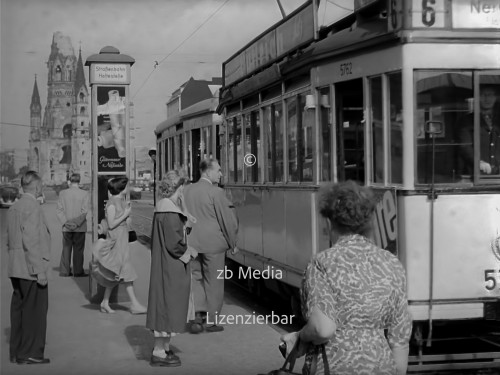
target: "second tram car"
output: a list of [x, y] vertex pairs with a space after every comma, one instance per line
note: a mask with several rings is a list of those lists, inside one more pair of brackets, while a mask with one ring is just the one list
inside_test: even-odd
[[[280, 271], [281, 283], [298, 288], [305, 267], [314, 254], [330, 246], [326, 223], [320, 218], [317, 208], [317, 192], [323, 182], [351, 179], [370, 186], [378, 193], [379, 201], [373, 221], [375, 242], [398, 256], [406, 269], [409, 306], [415, 323], [414, 334], [420, 349], [419, 369], [440, 369], [438, 364], [427, 365], [422, 359], [423, 338], [431, 338], [433, 322], [500, 320], [500, 47], [500, 11], [497, 2], [493, 12], [479, 0], [430, 1], [372, 1], [333, 25], [316, 31], [317, 18], [314, 2], [308, 2], [245, 46], [223, 64], [223, 85], [217, 110], [224, 116], [208, 126], [221, 142], [220, 158], [224, 173], [224, 187], [237, 209], [240, 222], [239, 254], [230, 257], [239, 264], [261, 270]], [[449, 354], [428, 360], [462, 362], [446, 368], [500, 366], [499, 340], [495, 349], [485, 354]], [[173, 147], [163, 139], [172, 135], [180, 137], [179, 129], [159, 127], [159, 146], [167, 158]], [[474, 357], [475, 363], [463, 364]]]

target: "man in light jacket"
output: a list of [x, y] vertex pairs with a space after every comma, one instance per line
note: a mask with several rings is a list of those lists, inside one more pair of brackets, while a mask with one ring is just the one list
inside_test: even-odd
[[[87, 276], [83, 269], [84, 259], [85, 239], [87, 228], [87, 223], [86, 219], [89, 203], [89, 193], [79, 188], [80, 179], [80, 175], [75, 173], [70, 178], [70, 187], [60, 192], [56, 212], [58, 218], [62, 225], [63, 237], [63, 248], [61, 256], [59, 274], [63, 277], [73, 276], [78, 277]], [[73, 252], [73, 274], [70, 267], [72, 250]]]
[[[225, 252], [229, 250], [237, 251], [236, 243], [237, 241], [238, 223], [233, 204], [227, 198], [224, 191], [214, 184], [219, 182], [221, 175], [221, 168], [216, 159], [202, 160], [200, 165], [201, 177], [198, 182], [187, 186], [184, 191], [184, 202], [188, 211], [196, 220], [188, 237], [188, 245], [197, 250], [199, 254], [192, 264], [193, 288], [195, 308], [197, 312], [207, 312], [207, 322], [216, 322], [215, 315], [221, 312], [224, 294], [224, 277], [222, 277], [225, 264]], [[222, 331], [224, 327], [209, 323], [206, 328], [206, 332], [215, 332]]]
[[29, 171], [21, 178], [21, 183], [24, 194], [8, 211], [7, 228], [7, 239], [9, 260], [8, 267], [8, 274], [14, 289], [11, 302], [10, 362], [21, 364], [42, 364], [51, 362], [44, 355], [46, 334], [48, 303], [48, 288], [47, 275], [50, 264], [50, 234], [46, 220], [39, 202], [37, 198], [42, 195], [43, 188], [41, 179], [35, 171]]

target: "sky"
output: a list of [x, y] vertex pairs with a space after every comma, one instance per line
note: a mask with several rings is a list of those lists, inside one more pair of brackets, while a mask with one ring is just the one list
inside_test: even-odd
[[[166, 104], [172, 92], [191, 77], [208, 80], [222, 75], [222, 63], [250, 41], [282, 18], [277, 0], [0, 0], [0, 149], [28, 149], [30, 114], [29, 108], [36, 73], [42, 108], [45, 107], [47, 96], [47, 62], [54, 32], [59, 31], [70, 37], [76, 54], [81, 47], [83, 62], [92, 54], [98, 53], [102, 47], [110, 45], [119, 49], [121, 53], [132, 56], [136, 61], [132, 67], [130, 93], [134, 106], [136, 134], [135, 146], [155, 146], [154, 130], [158, 124], [166, 119]], [[319, 21], [327, 24], [347, 14], [352, 7], [353, 0], [327, 0], [320, 3]], [[280, 0], [287, 15], [301, 5], [305, 0]], [[85, 74], [88, 82], [88, 67], [85, 67]], [[155, 61], [161, 62], [155, 69]]]

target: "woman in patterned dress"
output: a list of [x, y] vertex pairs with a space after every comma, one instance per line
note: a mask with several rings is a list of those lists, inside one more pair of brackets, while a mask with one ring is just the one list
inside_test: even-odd
[[324, 374], [323, 343], [330, 374], [343, 375], [405, 374], [407, 369], [409, 345], [412, 325], [406, 295], [406, 278], [403, 266], [393, 254], [376, 246], [368, 237], [371, 228], [372, 218], [376, 202], [370, 189], [351, 181], [328, 185], [320, 192], [320, 214], [329, 221], [333, 247], [316, 255], [307, 266], [302, 285], [302, 309], [307, 323], [300, 331], [281, 336], [289, 351], [298, 343], [298, 355], [306, 354], [303, 374]]
[[113, 240], [114, 244], [111, 249], [105, 249], [98, 255], [97, 260], [101, 266], [115, 274], [115, 281], [112, 281], [100, 278], [98, 282], [105, 287], [104, 296], [100, 308], [101, 312], [106, 313], [115, 313], [115, 310], [111, 309], [109, 305], [109, 298], [114, 287], [120, 283], [124, 283], [131, 302], [130, 312], [133, 314], [144, 314], [148, 310], [144, 306], [140, 304], [136, 297], [133, 286], [133, 282], [137, 277], [134, 269], [131, 263], [129, 251], [129, 234], [128, 223], [131, 210], [130, 203], [125, 201], [125, 196], [127, 192], [128, 177], [117, 177], [112, 179], [108, 183], [108, 190], [110, 195], [105, 208], [105, 212], [107, 224], [107, 239]]

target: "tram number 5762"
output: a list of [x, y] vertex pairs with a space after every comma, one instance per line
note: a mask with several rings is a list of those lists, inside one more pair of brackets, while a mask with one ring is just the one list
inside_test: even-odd
[[493, 290], [496, 288], [497, 284], [497, 279], [494, 275], [500, 274], [500, 269], [499, 271], [491, 269], [489, 269], [484, 271], [485, 283], [485, 288], [489, 291]]
[[340, 75], [342, 76], [351, 75], [352, 73], [352, 63], [350, 62], [346, 62], [348, 63], [344, 63], [340, 64]]

